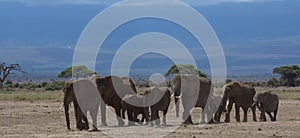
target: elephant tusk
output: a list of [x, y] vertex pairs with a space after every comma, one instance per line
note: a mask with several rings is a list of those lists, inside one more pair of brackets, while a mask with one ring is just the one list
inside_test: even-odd
[[174, 92], [170, 97], [170, 98], [174, 97]]
[[177, 99], [181, 98], [182, 95], [178, 96], [175, 96], [175, 98], [179, 98]]

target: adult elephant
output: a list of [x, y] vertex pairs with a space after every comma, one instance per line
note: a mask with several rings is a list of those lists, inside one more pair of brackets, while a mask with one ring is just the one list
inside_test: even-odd
[[179, 114], [179, 102], [178, 102], [181, 96], [183, 108], [183, 114], [184, 124], [193, 124], [192, 117], [191, 119], [190, 113], [191, 109], [195, 107], [201, 107], [202, 109], [202, 114], [201, 123], [207, 122], [205, 120], [205, 115], [206, 115], [210, 116], [206, 113], [204, 111], [205, 106], [210, 95], [211, 89], [211, 82], [209, 79], [197, 76], [198, 75], [189, 74], [185, 74], [179, 75], [181, 74], [176, 74], [173, 78], [171, 82], [171, 88], [173, 89], [176, 107], [176, 115], [178, 118]]
[[250, 86], [236, 82], [232, 82], [228, 84], [227, 84], [223, 87], [224, 91], [224, 95], [223, 96], [224, 100], [223, 101], [223, 105], [226, 105], [226, 102], [229, 101], [228, 105], [227, 106], [227, 111], [225, 119], [225, 122], [230, 122], [230, 113], [232, 109], [234, 103], [235, 103], [236, 115], [236, 121], [239, 122], [240, 122], [240, 108], [242, 108], [244, 112], [244, 115], [243, 122], [247, 122], [247, 112], [249, 108], [251, 108], [253, 115], [253, 121], [256, 121], [256, 108], [253, 104], [253, 98], [256, 92], [254, 88]]
[[70, 129], [69, 106], [71, 102], [73, 102], [75, 114], [76, 125], [77, 129], [81, 130], [84, 129], [89, 129], [89, 124], [86, 115], [87, 115], [87, 111], [90, 111], [90, 113], [93, 123], [93, 129], [91, 130], [98, 130], [97, 127], [97, 117], [99, 106], [99, 100], [100, 102], [99, 95], [97, 89], [91, 81], [87, 79], [81, 79], [79, 80], [70, 80], [65, 83], [63, 90], [64, 94], [64, 98], [63, 103], [64, 105], [67, 127], [70, 131]]
[[97, 76], [91, 79], [95, 81], [99, 92], [101, 96], [100, 108], [101, 110], [101, 122], [103, 126], [107, 126], [106, 119], [106, 105], [113, 107], [115, 109], [116, 117], [118, 121], [118, 126], [123, 126], [124, 122], [121, 117], [121, 111], [122, 107], [121, 102], [123, 97], [127, 94], [135, 94], [137, 93], [134, 82], [129, 78], [121, 78], [116, 76], [112, 76], [102, 77]]
[[[256, 94], [253, 99], [255, 104], [261, 112], [260, 119], [262, 121], [266, 121], [266, 118], [265, 113], [266, 113], [270, 116], [271, 120], [272, 121], [276, 121], [276, 116], [278, 111], [279, 99], [277, 95], [275, 93], [268, 91], [269, 92], [264, 92]], [[271, 112], [275, 113], [274, 114], [274, 116], [272, 116]]]

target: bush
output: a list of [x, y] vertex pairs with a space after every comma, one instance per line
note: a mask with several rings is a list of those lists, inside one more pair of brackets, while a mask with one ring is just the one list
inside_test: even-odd
[[62, 81], [53, 81], [52, 83], [48, 84], [45, 88], [45, 90], [54, 91], [58, 90], [62, 90], [62, 89], [64, 86], [64, 82]]
[[42, 82], [41, 86], [44, 87], [46, 87], [48, 84], [48, 82]]
[[14, 86], [14, 88], [19, 88], [20, 86], [20, 84], [19, 83], [15, 83]]

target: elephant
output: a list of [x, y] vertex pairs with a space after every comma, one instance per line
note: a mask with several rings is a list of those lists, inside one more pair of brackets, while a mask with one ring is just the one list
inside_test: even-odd
[[232, 82], [227, 84], [223, 87], [224, 92], [223, 99], [224, 97], [223, 104], [224, 105], [226, 105], [226, 102], [229, 101], [228, 105], [227, 106], [227, 110], [225, 120], [225, 122], [230, 122], [230, 113], [232, 109], [233, 105], [233, 103], [235, 103], [236, 115], [236, 121], [239, 122], [240, 122], [240, 108], [242, 108], [244, 112], [244, 115], [243, 122], [247, 122], [247, 112], [249, 108], [251, 108], [253, 115], [253, 121], [256, 121], [256, 106], [253, 105], [254, 101], [253, 102], [253, 98], [256, 93], [255, 89], [253, 87], [243, 84], [236, 82]]
[[[149, 107], [144, 106], [145, 104], [144, 105], [145, 100], [145, 96], [143, 95], [133, 94], [129, 95], [129, 94], [123, 98], [121, 102], [122, 108], [123, 113], [122, 114], [123, 119], [125, 119], [125, 111], [127, 111], [128, 119], [128, 125], [134, 125], [134, 122], [139, 122], [141, 125], [146, 119], [146, 124], [148, 124], [149, 120]], [[142, 114], [142, 118], [141, 121], [136, 117], [140, 114]]]
[[[274, 93], [270, 91], [268, 91], [266, 92], [258, 93], [254, 96], [253, 101], [254, 99], [254, 103], [258, 108], [261, 111], [260, 118], [261, 121], [266, 121], [265, 111], [270, 117], [271, 121], [276, 121], [276, 117], [278, 110], [279, 100], [278, 96]], [[272, 116], [271, 112], [274, 112], [274, 116]]]
[[195, 75], [191, 74], [176, 74], [173, 78], [171, 82], [171, 87], [174, 92], [174, 96], [176, 108], [176, 116], [179, 117], [179, 100], [181, 97], [183, 108], [183, 116], [184, 124], [193, 124], [192, 117], [191, 119], [190, 113], [191, 109], [195, 107], [201, 107], [202, 109], [202, 116], [200, 124], [201, 123], [207, 122], [205, 120], [205, 115], [209, 115], [203, 111], [207, 102], [208, 98], [210, 98], [211, 86], [211, 82], [209, 79]]
[[118, 121], [118, 126], [123, 126], [124, 122], [121, 117], [121, 111], [122, 107], [121, 102], [123, 97], [127, 94], [135, 94], [137, 93], [135, 85], [131, 79], [129, 78], [122, 78], [115, 76], [109, 76], [103, 77], [97, 76], [93, 78], [92, 79], [97, 86], [99, 92], [101, 97], [100, 107], [101, 111], [101, 125], [103, 126], [107, 126], [106, 119], [106, 105], [110, 106], [114, 108], [116, 113], [116, 117]]
[[65, 83], [63, 88], [64, 96], [63, 105], [64, 105], [67, 128], [70, 130], [69, 106], [69, 105], [72, 101], [73, 102], [75, 114], [76, 124], [77, 129], [81, 130], [84, 129], [89, 129], [89, 126], [88, 121], [86, 115], [87, 115], [87, 111], [90, 111], [90, 114], [92, 119], [93, 125], [93, 129], [91, 130], [95, 131], [98, 130], [97, 127], [97, 117], [99, 106], [99, 95], [97, 89], [92, 82], [88, 79], [81, 79], [77, 80], [70, 80]]
[[146, 90], [145, 93], [146, 103], [145, 101], [145, 106], [149, 106], [150, 108], [151, 113], [150, 118], [150, 125], [153, 126], [153, 121], [156, 125], [160, 125], [161, 123], [159, 115], [159, 111], [161, 111], [163, 112], [163, 116], [162, 125], [165, 126], [167, 125], [166, 120], [166, 116], [168, 112], [169, 104], [170, 106], [171, 96], [172, 96], [170, 90], [167, 88], [160, 87], [162, 88], [156, 87], [154, 87], [149, 90]]

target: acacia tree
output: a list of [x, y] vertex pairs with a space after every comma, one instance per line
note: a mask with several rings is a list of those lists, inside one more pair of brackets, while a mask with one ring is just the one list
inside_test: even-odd
[[20, 72], [25, 73], [25, 72], [21, 70], [21, 68], [19, 64], [15, 64], [3, 62], [0, 62], [0, 88], [2, 91], [4, 84], [4, 83], [8, 76], [14, 72], [15, 71], [16, 71]]
[[77, 79], [80, 77], [87, 77], [92, 75], [96, 73], [95, 72], [90, 70], [85, 66], [81, 65], [77, 65], [79, 66], [73, 66], [69, 67], [61, 72], [62, 73], [59, 73], [58, 77], [61, 78], [68, 78], [75, 77]]
[[284, 66], [278, 67], [273, 69], [273, 74], [279, 74], [281, 75], [280, 80], [285, 86], [295, 86], [296, 84], [297, 79], [299, 79], [300, 75], [300, 67], [297, 65], [293, 65], [289, 66]]
[[186, 74], [194, 74], [198, 75], [202, 77], [207, 77], [207, 75], [198, 69], [194, 66], [190, 64], [182, 64], [178, 65], [173, 65], [168, 71], [165, 75], [167, 77], [173, 74], [179, 73]]

